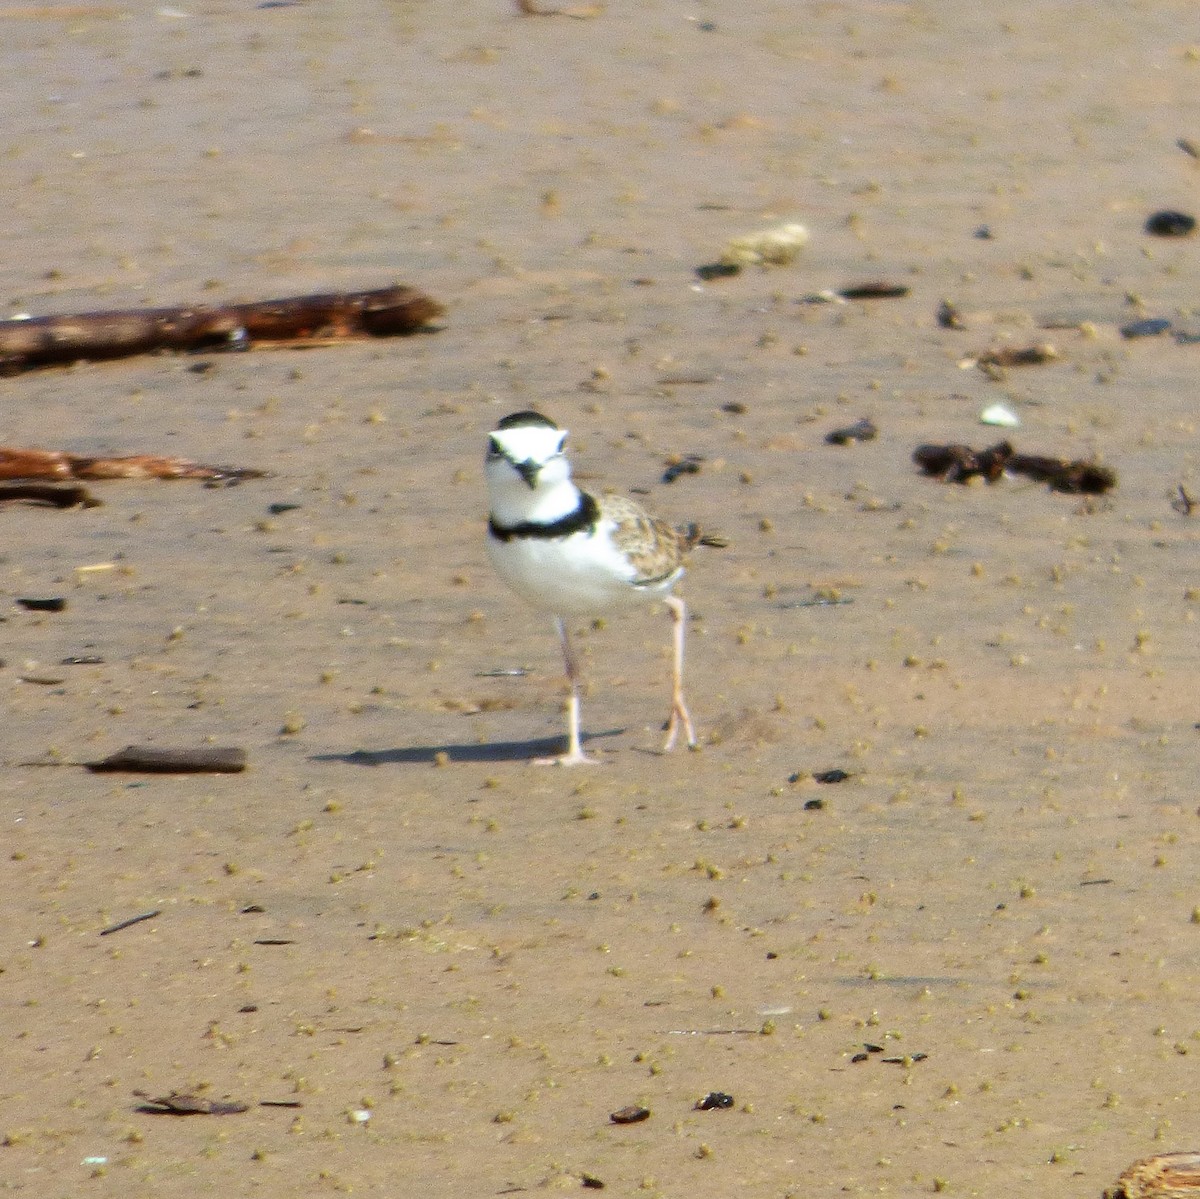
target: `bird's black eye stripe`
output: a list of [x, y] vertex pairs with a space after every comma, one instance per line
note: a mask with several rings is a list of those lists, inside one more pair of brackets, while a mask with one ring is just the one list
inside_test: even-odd
[[557, 450], [560, 454], [563, 449], [565, 442], [566, 435], [565, 431], [558, 441]]
[[498, 441], [493, 437], [489, 437], [488, 448], [488, 457], [498, 457], [503, 456], [503, 452]]

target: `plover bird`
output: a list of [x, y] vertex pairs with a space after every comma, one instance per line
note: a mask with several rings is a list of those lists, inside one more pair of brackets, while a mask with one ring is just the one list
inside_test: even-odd
[[580, 765], [597, 761], [583, 752], [580, 737], [580, 673], [567, 622], [569, 618], [599, 616], [660, 598], [667, 605], [673, 625], [673, 665], [671, 702], [664, 752], [672, 750], [681, 728], [691, 749], [698, 745], [682, 691], [686, 610], [684, 602], [670, 593], [684, 573], [684, 553], [697, 544], [723, 544], [719, 539], [703, 537], [694, 526], [680, 531], [648, 514], [632, 500], [617, 496], [594, 496], [575, 486], [563, 448], [567, 432], [538, 412], [522, 411], [504, 417], [489, 437], [485, 469], [490, 501], [487, 548], [500, 579], [528, 603], [552, 616], [558, 632], [569, 689], [566, 754], [536, 761], [540, 764]]

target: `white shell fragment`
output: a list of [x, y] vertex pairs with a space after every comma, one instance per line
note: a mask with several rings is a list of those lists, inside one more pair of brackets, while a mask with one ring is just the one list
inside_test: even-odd
[[985, 425], [1009, 428], [1019, 427], [1020, 423], [1019, 417], [1004, 405], [997, 403], [989, 406], [981, 412], [979, 417], [980, 423]]
[[797, 223], [785, 223], [780, 225], [745, 234], [732, 239], [725, 248], [719, 261], [725, 266], [789, 265], [808, 242], [809, 234], [806, 227]]

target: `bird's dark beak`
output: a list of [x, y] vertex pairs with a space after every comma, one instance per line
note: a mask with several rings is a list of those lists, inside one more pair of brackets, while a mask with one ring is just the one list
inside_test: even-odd
[[523, 462], [513, 464], [523, 480], [531, 490], [536, 488], [540, 465], [531, 460], [527, 460]]

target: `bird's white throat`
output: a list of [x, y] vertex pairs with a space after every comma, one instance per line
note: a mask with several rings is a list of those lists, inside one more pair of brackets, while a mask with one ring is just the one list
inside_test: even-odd
[[562, 454], [554, 454], [537, 469], [532, 487], [508, 458], [496, 455], [489, 456], [485, 469], [489, 495], [491, 516], [500, 526], [509, 527], [525, 522], [548, 524], [575, 512], [579, 505], [580, 491], [571, 480], [569, 464]]

